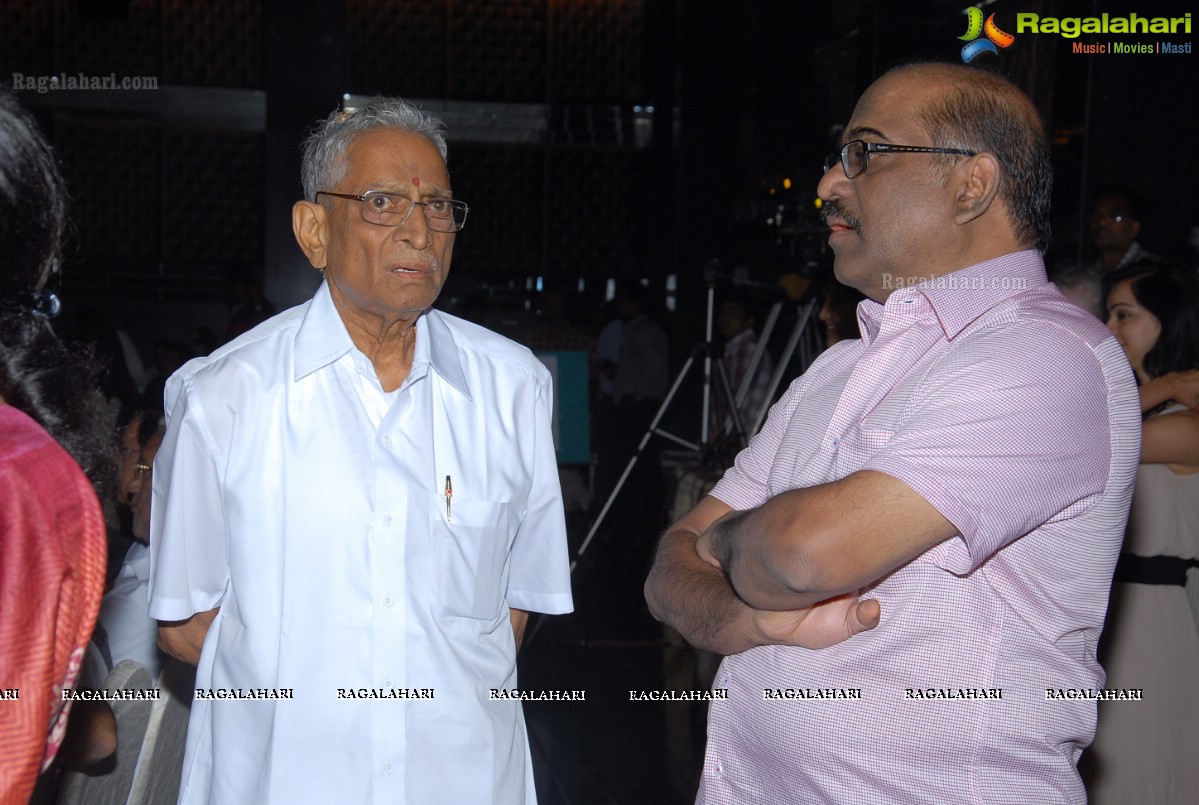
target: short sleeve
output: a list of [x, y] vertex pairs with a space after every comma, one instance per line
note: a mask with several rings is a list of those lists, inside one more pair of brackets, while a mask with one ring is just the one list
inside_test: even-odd
[[771, 409], [761, 429], [737, 456], [733, 464], [711, 491], [711, 495], [736, 510], [746, 510], [762, 504], [770, 497], [769, 475], [776, 456], [809, 382], [810, 374], [804, 374], [794, 380], [780, 399]]
[[573, 611], [565, 518], [551, 428], [552, 383], [548, 372], [538, 366], [542, 374], [537, 384], [535, 402], [533, 407], [535, 442], [533, 457], [532, 480], [525, 514], [519, 526], [511, 549], [509, 582], [506, 599], [509, 607], [549, 614], [563, 614]]
[[1019, 334], [1011, 327], [973, 334], [971, 348], [951, 351], [934, 367], [912, 400], [906, 420], [862, 468], [890, 474], [910, 486], [957, 527], [962, 537], [934, 549], [934, 560], [954, 573], [967, 573], [999, 549], [1051, 519], [1072, 516], [1086, 510], [1106, 486], [1111, 458], [1108, 389], [1100, 362], [1088, 344], [1054, 326], [1021, 324]]
[[175, 374], [168, 385], [166, 396], [168, 415], [167, 430], [154, 462], [151, 528], [150, 616], [163, 621], [185, 620], [198, 612], [210, 610], [220, 605], [229, 580], [228, 549], [228, 531], [219, 479], [221, 462], [214, 442], [204, 422], [204, 413], [190, 375]]

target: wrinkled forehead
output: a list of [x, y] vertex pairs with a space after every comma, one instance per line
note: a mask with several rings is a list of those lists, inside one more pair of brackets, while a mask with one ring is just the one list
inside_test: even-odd
[[425, 135], [397, 128], [380, 127], [357, 133], [348, 141], [335, 163], [332, 181], [337, 182], [352, 174], [374, 181], [386, 181], [449, 190], [450, 182], [446, 163], [435, 143]]

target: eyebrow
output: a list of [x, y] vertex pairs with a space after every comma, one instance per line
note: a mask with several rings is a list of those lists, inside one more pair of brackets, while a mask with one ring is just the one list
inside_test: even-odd
[[857, 139], [861, 139], [862, 136], [872, 136], [879, 139], [888, 141], [891, 139], [877, 129], [870, 127], [856, 127], [844, 134], [845, 142]]
[[412, 187], [410, 183], [405, 189], [397, 189], [393, 186], [381, 184], [370, 187], [369, 189], [409, 196], [415, 196], [416, 200], [431, 198], [440, 198], [453, 199], [453, 191], [430, 182], [422, 182], [421, 187]]

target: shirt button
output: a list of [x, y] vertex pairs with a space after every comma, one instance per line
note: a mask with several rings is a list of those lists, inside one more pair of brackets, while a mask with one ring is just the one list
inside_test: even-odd
[[394, 769], [394, 764], [389, 760], [384, 763], [383, 769], [386, 774], [391, 774]]
[[385, 607], [392, 607], [394, 603], [394, 599], [390, 593], [384, 596], [382, 601]]
[[385, 526], [390, 527], [393, 525], [394, 519], [391, 515], [386, 515], [383, 520]]
[[714, 772], [714, 776], [718, 779], [723, 779], [724, 772], [722, 762], [718, 761], [715, 765]]
[[382, 437], [382, 443], [386, 446], [390, 446], [392, 441], [390, 434], [384, 434]]
[[721, 675], [719, 682], [722, 687], [727, 687], [731, 681], [731, 675], [727, 673]]
[[383, 680], [382, 685], [385, 689], [386, 688], [390, 689], [392, 684], [392, 680], [390, 677]]

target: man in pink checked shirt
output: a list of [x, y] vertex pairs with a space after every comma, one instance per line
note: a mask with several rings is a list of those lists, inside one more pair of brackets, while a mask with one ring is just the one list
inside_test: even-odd
[[863, 338], [833, 345], [785, 394], [760, 432], [708, 497], [664, 534], [645, 589], [651, 611], [698, 647], [726, 655], [715, 682], [728, 696], [712, 702], [699, 802], [755, 802], [1085, 802], [1076, 762], [1095, 732], [1094, 698], [1049, 696], [1048, 691], [1097, 691], [1105, 681], [1095, 653], [1134, 478], [1140, 434], [1136, 386], [1117, 343], [1095, 318], [1067, 302], [1044, 276], [1052, 175], [1044, 132], [1031, 101], [1014, 86], [993, 74], [959, 66], [923, 63], [888, 72], [864, 93], [819, 185], [838, 279], [868, 296], [857, 310]]

